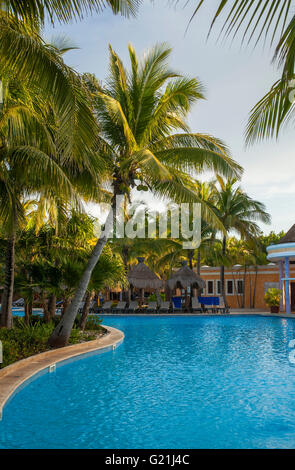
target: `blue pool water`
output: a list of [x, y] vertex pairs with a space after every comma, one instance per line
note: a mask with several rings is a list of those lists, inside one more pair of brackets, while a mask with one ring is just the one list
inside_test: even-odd
[[[24, 317], [25, 315], [24, 308], [20, 307], [14, 307], [13, 306], [12, 311], [13, 316], [18, 317]], [[34, 308], [33, 311], [33, 315], [38, 315], [42, 316], [43, 314], [43, 309], [41, 308]]]
[[289, 341], [295, 338], [295, 320], [255, 316], [237, 317], [119, 317], [111, 316], [105, 318], [104, 323], [125, 331], [125, 341], [115, 350], [70, 363], [58, 368], [55, 373], [45, 374], [28, 384], [5, 406], [0, 427], [0, 448], [230, 448], [295, 448], [295, 366], [288, 361]]

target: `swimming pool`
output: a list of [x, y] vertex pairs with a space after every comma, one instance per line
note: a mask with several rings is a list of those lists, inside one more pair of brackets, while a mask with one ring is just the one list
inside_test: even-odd
[[[22, 307], [13, 307], [12, 309], [12, 313], [14, 317], [24, 317], [25, 315], [24, 308]], [[33, 315], [38, 315], [43, 316], [43, 309], [41, 308], [34, 308], [33, 311]]]
[[64, 365], [51, 374], [45, 374], [28, 384], [5, 406], [0, 424], [0, 448], [245, 448], [295, 448], [295, 366], [288, 361], [289, 341], [295, 338], [295, 321], [290, 319], [250, 316], [199, 317], [195, 316], [139, 317], [107, 316], [103, 322], [124, 331], [125, 339], [122, 345], [114, 351], [90, 357]]

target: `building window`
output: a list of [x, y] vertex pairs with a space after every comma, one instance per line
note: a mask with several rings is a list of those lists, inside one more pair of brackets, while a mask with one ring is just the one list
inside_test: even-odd
[[216, 282], [216, 295], [221, 295], [221, 282], [222, 281], [218, 280]]
[[237, 294], [239, 295], [243, 295], [244, 291], [244, 281], [242, 280], [238, 280], [237, 283]]
[[226, 291], [227, 295], [234, 295], [234, 285], [233, 280], [226, 280]]
[[209, 280], [208, 282], [207, 280], [207, 285], [206, 292], [207, 290], [207, 295], [214, 295], [214, 281]]

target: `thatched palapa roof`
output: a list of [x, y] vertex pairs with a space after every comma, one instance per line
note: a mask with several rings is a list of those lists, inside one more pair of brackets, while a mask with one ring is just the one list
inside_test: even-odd
[[150, 269], [144, 262], [144, 258], [138, 258], [138, 264], [129, 271], [128, 276], [129, 283], [134, 287], [140, 289], [160, 289], [163, 284], [162, 280], [152, 271]]
[[294, 224], [287, 233], [284, 237], [279, 240], [278, 244], [291, 243], [295, 243], [295, 224]]
[[197, 284], [198, 288], [203, 288], [205, 287], [205, 283], [201, 277], [196, 273], [188, 267], [186, 263], [183, 263], [181, 268], [171, 276], [167, 283], [170, 289], [173, 290], [177, 285], [179, 283], [181, 284], [182, 288], [186, 288], [195, 284]]

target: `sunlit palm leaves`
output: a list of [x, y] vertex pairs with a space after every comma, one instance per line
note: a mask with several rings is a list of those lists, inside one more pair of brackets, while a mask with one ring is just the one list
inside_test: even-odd
[[[186, 118], [193, 104], [204, 98], [202, 83], [198, 80], [182, 76], [169, 68], [168, 61], [171, 50], [166, 44], [159, 44], [145, 54], [143, 60], [139, 60], [133, 47], [129, 46], [131, 70], [127, 70], [118, 56], [110, 46], [110, 73], [107, 82], [103, 85], [89, 75], [85, 76], [85, 81], [92, 95], [96, 115], [101, 126], [100, 157], [105, 153], [105, 160], [109, 162], [109, 174], [121, 183], [118, 191], [127, 192], [141, 181], [145, 183], [154, 194], [181, 202], [199, 202], [193, 181], [200, 172], [209, 169], [227, 176], [240, 175], [241, 167], [232, 160], [224, 143], [212, 136], [204, 134], [190, 133]], [[214, 214], [209, 207], [204, 207], [207, 217], [214, 218]], [[184, 132], [172, 134], [179, 130]]]
[[[220, 34], [226, 37], [232, 36], [234, 38], [240, 31], [242, 34], [242, 41], [246, 40], [248, 43], [254, 39], [256, 43], [263, 38], [265, 39], [269, 36], [272, 43], [277, 35], [282, 36], [291, 10], [292, 0], [220, 0], [210, 26], [209, 34], [217, 21], [222, 15], [225, 17]], [[201, 7], [207, 1], [203, 0], [198, 0], [196, 8], [193, 13], [192, 19], [195, 17]]]
[[[293, 113], [294, 108], [289, 98], [290, 90], [290, 82], [294, 77], [295, 51], [295, 27], [294, 4], [293, 0], [235, 0], [230, 2], [226, 0], [220, 0], [212, 20], [209, 35], [217, 21], [223, 17], [223, 22], [220, 33], [221, 36], [235, 38], [240, 31], [242, 35], [242, 42], [254, 42], [255, 46], [259, 42], [269, 40], [272, 46], [276, 40], [274, 59], [283, 70], [281, 79], [273, 85], [272, 89], [252, 109], [247, 127], [246, 136], [247, 144], [263, 138], [277, 136], [283, 125], [288, 122]], [[194, 19], [205, 0], [197, 1], [197, 6], [193, 14]]]
[[46, 18], [50, 19], [52, 23], [59, 22], [67, 22], [74, 19], [83, 19], [87, 14], [96, 13], [100, 13], [107, 6], [109, 6], [115, 14], [120, 13], [126, 16], [131, 15], [135, 15], [142, 0], [55, 0], [51, 1], [43, 0], [28, 0], [24, 1], [14, 0], [0, 0], [0, 8], [6, 10], [21, 19], [30, 20], [35, 22], [36, 20], [42, 24], [44, 23]]
[[266, 224], [270, 223], [271, 217], [266, 211], [265, 205], [249, 197], [237, 184], [237, 180], [233, 179], [225, 180], [219, 176], [216, 177], [219, 184], [215, 186], [215, 200], [214, 207], [227, 232], [232, 230], [237, 232], [241, 236], [245, 238], [252, 238], [258, 235], [260, 232], [257, 222], [260, 221]]
[[292, 81], [278, 80], [271, 89], [253, 108], [246, 129], [246, 143], [250, 144], [258, 140], [269, 137], [278, 137], [279, 132], [284, 124], [288, 123], [294, 116], [294, 101], [292, 85]]
[[64, 1], [30, 0], [23, 2], [12, 0], [0, 0], [0, 66], [2, 75], [8, 72], [21, 80], [29, 82], [32, 87], [37, 87], [42, 91], [44, 98], [50, 101], [59, 114], [60, 123], [68, 137], [63, 153], [82, 155], [83, 151], [89, 149], [93, 146], [94, 137], [97, 133], [97, 127], [87, 100], [87, 94], [80, 79], [76, 73], [64, 64], [60, 53], [65, 51], [45, 44], [38, 32], [48, 18], [52, 23], [59, 22], [66, 22], [72, 19], [81, 19], [87, 14], [94, 12], [100, 12], [107, 6], [111, 7], [114, 13], [120, 13], [127, 16], [135, 14], [141, 0], [68, 0]]

